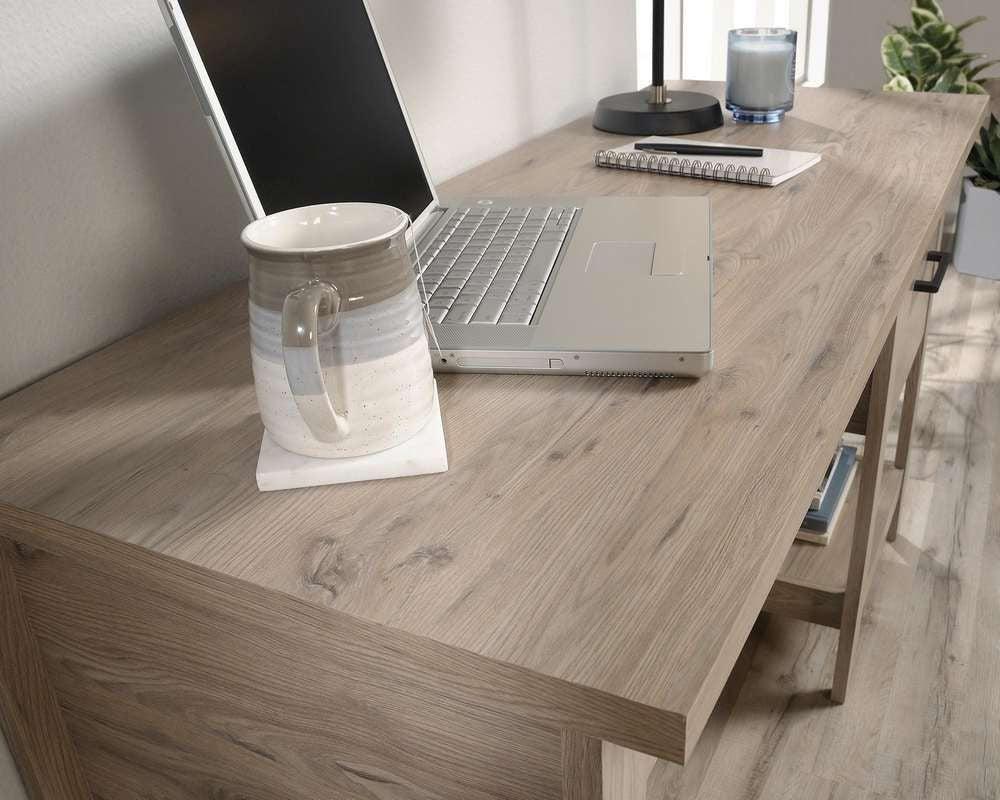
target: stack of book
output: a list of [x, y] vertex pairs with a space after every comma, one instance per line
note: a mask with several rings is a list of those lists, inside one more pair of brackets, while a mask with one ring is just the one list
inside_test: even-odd
[[846, 500], [857, 467], [857, 447], [841, 444], [836, 451], [820, 484], [815, 493], [798, 534], [797, 539], [825, 545], [829, 543]]

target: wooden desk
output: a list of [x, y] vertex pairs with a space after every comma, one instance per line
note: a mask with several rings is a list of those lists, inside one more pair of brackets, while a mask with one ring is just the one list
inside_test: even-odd
[[[823, 163], [779, 188], [756, 189], [593, 168], [593, 151], [626, 140], [597, 132], [582, 119], [448, 182], [446, 193], [711, 194], [714, 218], [716, 370], [700, 381], [504, 376], [441, 376], [439, 382], [452, 469], [445, 475], [269, 494], [256, 492], [254, 469], [261, 432], [250, 380], [244, 286], [130, 337], [0, 402], [0, 534], [3, 570], [0, 705], [12, 746], [37, 796], [85, 796], [84, 782], [100, 798], [236, 796], [259, 798], [593, 798], [601, 796], [602, 741], [680, 763], [689, 757], [786, 558], [816, 481], [868, 385], [866, 427], [882, 436], [888, 403], [920, 344], [910, 331], [913, 278], [925, 270], [923, 253], [935, 239], [945, 198], [983, 116], [986, 98], [803, 89], [793, 114], [777, 127], [726, 124], [710, 138], [822, 151]], [[875, 504], [878, 469], [861, 479], [859, 506]]]

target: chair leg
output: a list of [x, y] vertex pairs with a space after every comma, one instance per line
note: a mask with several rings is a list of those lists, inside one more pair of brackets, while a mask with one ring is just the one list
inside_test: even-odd
[[871, 392], [865, 435], [864, 456], [860, 465], [858, 501], [841, 621], [837, 655], [831, 699], [835, 703], [843, 703], [846, 697], [848, 682], [853, 660], [854, 648], [860, 625], [861, 610], [870, 578], [870, 566], [877, 558], [881, 537], [872, 536], [875, 518], [874, 512], [881, 484], [883, 448], [888, 425], [890, 403], [889, 392], [895, 332], [894, 325], [883, 346], [872, 373]]

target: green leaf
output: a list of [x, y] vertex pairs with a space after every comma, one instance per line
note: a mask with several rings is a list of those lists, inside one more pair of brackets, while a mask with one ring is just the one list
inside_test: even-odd
[[904, 55], [902, 60], [908, 71], [920, 76], [926, 76], [940, 69], [942, 61], [939, 51], [931, 45], [923, 43], [917, 43], [910, 46], [910, 53]]
[[994, 129], [993, 136], [985, 127], [980, 130], [980, 142], [976, 142], [973, 151], [978, 158], [980, 163], [978, 170], [981, 174], [988, 174], [1000, 177], [1000, 137]]
[[970, 158], [974, 156], [977, 161], [973, 167], [980, 175], [995, 174], [997, 173], [996, 167], [992, 163], [992, 161], [980, 142], [974, 144], [972, 155], [970, 153]]
[[943, 62], [945, 66], [953, 66], [964, 67], [982, 56], [982, 54], [965, 53], [947, 58]]
[[991, 128], [988, 134], [989, 147], [992, 161], [994, 168], [993, 174], [1000, 176], [1000, 132], [998, 132], [997, 127], [991, 124]]
[[984, 127], [980, 131], [980, 142], [976, 145], [982, 147], [980, 155], [986, 165], [993, 165], [993, 158], [991, 144], [991, 132], [988, 128]]
[[934, 83], [931, 89], [932, 92], [941, 93], [950, 93], [961, 72], [958, 67], [953, 66], [945, 70]]
[[905, 75], [897, 74], [892, 77], [891, 80], [883, 85], [883, 91], [896, 92], [913, 92], [914, 88], [911, 82]]
[[915, 28], [919, 28], [925, 24], [940, 21], [938, 16], [928, 10], [914, 6], [911, 10], [911, 15], [913, 22]]
[[955, 26], [957, 31], [960, 32], [966, 29], [971, 26], [980, 22], [986, 21], [987, 18], [984, 16], [977, 16], [965, 21], [956, 26]]
[[935, 15], [935, 17], [939, 20], [943, 19], [943, 12], [937, 0], [914, 0], [913, 8], [927, 11]]
[[1000, 63], [1000, 59], [995, 59], [972, 65], [970, 63], [970, 68], [965, 73], [968, 79], [973, 79], [982, 71], [992, 66]]
[[886, 35], [882, 40], [881, 49], [882, 62], [887, 70], [891, 75], [901, 75], [909, 71], [905, 61], [912, 56], [912, 49], [909, 42], [899, 33]]
[[973, 183], [978, 187], [998, 191], [1000, 191], [1000, 180], [985, 179], [981, 177], [977, 177], [973, 179]]
[[958, 35], [956, 29], [950, 23], [934, 21], [926, 24], [919, 28], [920, 35], [926, 43], [936, 48], [939, 52], [947, 50], [954, 42]]
[[946, 59], [958, 57], [964, 55], [964, 51], [963, 47], [953, 43], [953, 44], [940, 50], [942, 59]]
[[965, 84], [965, 93], [970, 94], [983, 95], [987, 95], [988, 93], [982, 86], [977, 83], [973, 82], [969, 82]]

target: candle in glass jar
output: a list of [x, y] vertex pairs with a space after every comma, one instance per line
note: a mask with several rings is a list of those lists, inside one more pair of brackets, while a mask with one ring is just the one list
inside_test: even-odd
[[794, 96], [796, 33], [786, 29], [764, 28], [730, 30], [728, 53], [726, 107], [732, 111], [736, 120], [756, 122], [772, 122], [780, 120], [784, 112], [792, 108]]

